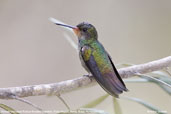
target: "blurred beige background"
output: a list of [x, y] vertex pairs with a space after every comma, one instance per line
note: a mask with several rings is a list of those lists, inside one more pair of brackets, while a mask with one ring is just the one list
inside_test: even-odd
[[[100, 40], [111, 55], [115, 63], [115, 64], [124, 63], [131, 63], [138, 64], [162, 58], [171, 54], [171, 0], [106, 0], [102, 1], [98, 0], [51, 0], [0, 0], [0, 78], [1, 76], [0, 87], [8, 87], [37, 84], [52, 83], [75, 78], [87, 73], [81, 66], [78, 55], [77, 53], [65, 39], [63, 35], [63, 29], [52, 24], [48, 19], [49, 17], [53, 17], [69, 24], [76, 25], [84, 20], [91, 23], [97, 28]], [[164, 92], [157, 86], [153, 84], [126, 84], [130, 91], [122, 95], [140, 98], [153, 104], [163, 110], [171, 113], [171, 99], [169, 95]], [[73, 110], [104, 94], [105, 92], [97, 84], [97, 86], [64, 94], [63, 97]], [[62, 110], [66, 109], [59, 99], [55, 97], [38, 96], [25, 98], [38, 105], [45, 110]], [[122, 108], [123, 114], [145, 114], [149, 111], [139, 104], [121, 99], [120, 102]], [[31, 107], [16, 100], [0, 100], [0, 102], [8, 105], [18, 110], [35, 110]], [[112, 99], [108, 98], [105, 102], [96, 107], [97, 109], [101, 109], [111, 113], [113, 112]], [[76, 42], [78, 40], [71, 35]]]

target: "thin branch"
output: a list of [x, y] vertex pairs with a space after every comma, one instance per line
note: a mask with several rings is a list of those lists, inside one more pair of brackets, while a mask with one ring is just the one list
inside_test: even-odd
[[68, 34], [64, 33], [64, 36], [66, 39], [77, 52], [78, 52], [78, 46], [76, 44], [71, 38]]
[[169, 56], [164, 58], [163, 58], [159, 60], [157, 60], [150, 62], [138, 65], [131, 66], [126, 68], [123, 68], [119, 69], [119, 72], [122, 78], [127, 78], [133, 75], [138, 74], [138, 73], [143, 74], [151, 72], [160, 70], [171, 66], [171, 56]]
[[42, 113], [45, 114], [42, 109], [38, 106], [34, 104], [29, 101], [22, 98], [21, 98], [14, 96], [12, 98], [27, 104], [33, 107], [38, 110]]
[[149, 109], [153, 110], [154, 112], [153, 113], [163, 114], [167, 114], [167, 111], [160, 110], [158, 107], [156, 107], [151, 104], [147, 103], [147, 102], [141, 99], [133, 97], [121, 96], [122, 99], [125, 99], [136, 102], [144, 106]]
[[137, 76], [146, 78], [152, 80], [153, 80], [166, 86], [171, 88], [171, 85], [163, 81], [148, 75], [139, 74], [138, 72]]
[[150, 82], [146, 79], [140, 78], [136, 79], [125, 79], [124, 82], [127, 83], [145, 83]]
[[[82, 87], [93, 86], [91, 85], [96, 84], [94, 79], [93, 76], [83, 76], [75, 79], [63, 81], [58, 83], [45, 84], [37, 85], [26, 86], [18, 87], [4, 88], [0, 88], [0, 99], [13, 99], [12, 95], [13, 96], [22, 97], [34, 96], [47, 95], [57, 95], [65, 93], [78, 89]], [[139, 73], [143, 74], [146, 73], [163, 69], [171, 66], [171, 56], [169, 56], [158, 60], [143, 64], [131, 66], [131, 67], [122, 68], [118, 70], [122, 78], [127, 78], [132, 77], [137, 74]]]
[[164, 69], [165, 72], [170, 76], [171, 76], [171, 71], [170, 73], [169, 68]]
[[70, 107], [69, 106], [65, 101], [60, 95], [56, 95], [62, 102], [66, 107], [68, 110], [69, 111], [70, 111]]

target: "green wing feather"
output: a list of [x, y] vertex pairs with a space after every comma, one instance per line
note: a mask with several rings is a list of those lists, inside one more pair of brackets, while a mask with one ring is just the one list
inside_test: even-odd
[[[96, 50], [93, 49], [89, 46], [84, 46], [81, 48], [81, 52], [82, 58], [86, 66], [92, 74], [96, 80], [106, 92], [113, 96], [118, 97], [118, 94], [121, 94], [122, 92], [127, 90], [123, 82], [118, 73], [111, 60], [108, 56], [106, 52], [105, 51], [106, 56], [99, 55], [95, 55], [97, 54]], [[107, 62], [106, 64], [110, 64], [103, 67], [102, 68], [102, 63], [104, 63]], [[104, 72], [107, 68], [108, 72]], [[108, 68], [108, 67], [112, 67], [113, 68]], [[101, 60], [100, 62], [98, 61]]]

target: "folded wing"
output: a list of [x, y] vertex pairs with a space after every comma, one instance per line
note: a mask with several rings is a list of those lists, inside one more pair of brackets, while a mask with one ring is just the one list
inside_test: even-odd
[[113, 68], [113, 70], [111, 70], [111, 71], [107, 73], [103, 73], [101, 72], [99, 67], [98, 66], [98, 62], [95, 58], [92, 53], [93, 53], [94, 50], [88, 46], [84, 46], [83, 48], [82, 46], [81, 52], [82, 58], [86, 66], [92, 74], [96, 80], [105, 91], [111, 95], [116, 97], [124, 91], [128, 91], [127, 90], [124, 83], [123, 82], [119, 75], [119, 74], [116, 69], [111, 59], [108, 55], [105, 57], [109, 57], [107, 59], [109, 63], [110, 63]]

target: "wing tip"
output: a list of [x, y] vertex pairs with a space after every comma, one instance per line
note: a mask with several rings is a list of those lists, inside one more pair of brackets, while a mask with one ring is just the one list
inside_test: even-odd
[[129, 91], [126, 87], [125, 84], [123, 89], [122, 87], [122, 91], [128, 92]]
[[112, 93], [106, 92], [113, 97], [118, 98], [119, 98], [119, 95], [114, 93]]
[[125, 90], [123, 91], [128, 92], [129, 92], [129, 91], [125, 86]]

